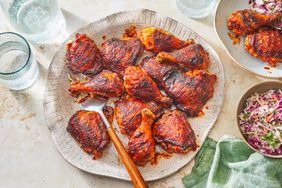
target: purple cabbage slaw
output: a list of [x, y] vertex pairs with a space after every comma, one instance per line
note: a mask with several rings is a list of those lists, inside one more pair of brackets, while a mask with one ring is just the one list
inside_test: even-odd
[[[251, 3], [252, 8], [254, 11], [266, 14], [273, 13], [281, 13], [282, 15], [282, 0], [249, 0], [250, 5]], [[282, 30], [282, 19], [281, 22], [274, 26], [276, 28]]]
[[279, 90], [269, 90], [268, 92], [259, 94], [260, 93], [256, 93], [247, 99], [244, 110], [239, 116], [240, 121], [239, 122], [240, 128], [244, 136], [249, 144], [256, 149], [266, 154], [271, 155], [282, 155], [282, 92], [279, 88]]

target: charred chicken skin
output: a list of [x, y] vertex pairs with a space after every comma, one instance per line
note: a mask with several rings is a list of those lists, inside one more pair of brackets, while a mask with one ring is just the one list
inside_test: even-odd
[[194, 117], [199, 116], [201, 111], [203, 107], [209, 99], [213, 96], [214, 90], [214, 84], [216, 80], [216, 76], [207, 72], [203, 70], [195, 70], [184, 73], [180, 71], [176, 71], [171, 74], [169, 78], [165, 80], [165, 85], [164, 87], [167, 94], [173, 98], [176, 103], [176, 106], [181, 110], [186, 112], [190, 117]]
[[150, 52], [157, 53], [164, 51], [171, 51], [176, 49], [180, 49], [194, 43], [194, 41], [192, 40], [185, 41], [180, 39], [176, 37], [170, 33], [159, 28], [153, 27], [146, 27], [141, 30], [140, 35], [140, 39], [144, 46], [145, 46], [145, 50]]
[[172, 52], [160, 52], [157, 56], [157, 60], [160, 62], [170, 62], [178, 64], [186, 68], [193, 69], [206, 69], [209, 65], [209, 55], [207, 51], [199, 44], [193, 44], [178, 50], [176, 50]]
[[110, 97], [118, 97], [122, 95], [124, 90], [123, 84], [123, 80], [117, 74], [107, 70], [103, 70], [103, 71], [96, 75], [92, 78], [91, 79], [87, 79], [84, 81], [76, 80], [72, 80], [71, 78], [71, 85], [69, 89], [71, 96], [76, 97], [80, 97], [79, 101], [77, 102], [82, 102], [89, 98], [100, 100], [104, 100]]
[[100, 72], [103, 68], [103, 61], [99, 50], [94, 41], [91, 39], [85, 34], [81, 34], [77, 33], [74, 40], [67, 43], [66, 48], [66, 57], [65, 59], [67, 67], [74, 73], [81, 73], [90, 76], [92, 76]]
[[151, 56], [153, 57], [147, 57], [143, 58], [141, 64], [140, 62], [140, 67], [157, 83], [160, 88], [163, 88], [164, 84], [165, 86], [164, 81], [175, 71], [179, 69], [170, 63], [166, 62], [160, 63], [160, 62], [156, 60], [156, 56]]
[[101, 156], [102, 152], [109, 143], [110, 139], [109, 137], [105, 126], [104, 123], [97, 112], [93, 111], [78, 110], [75, 114], [73, 114], [68, 123], [67, 130], [72, 136], [79, 144], [81, 147], [86, 153], [93, 154], [93, 159], [97, 159]]
[[141, 124], [136, 130], [130, 138], [128, 144], [128, 152], [135, 164], [140, 166], [144, 166], [146, 162], [150, 161], [153, 162], [155, 157], [155, 141], [153, 135], [151, 126], [152, 126], [154, 119], [155, 121], [155, 116], [150, 110], [145, 108], [141, 112], [142, 116], [142, 120]]
[[151, 79], [147, 73], [140, 68], [136, 66], [130, 66], [125, 70], [124, 79], [124, 86], [128, 94], [137, 98], [142, 99], [149, 101], [155, 101], [161, 104], [162, 104], [162, 106], [166, 108], [170, 107], [172, 103], [172, 99], [162, 94], [157, 86], [157, 84]]
[[163, 149], [167, 151], [169, 153], [185, 153], [191, 150], [195, 151], [197, 147], [195, 135], [187, 119], [187, 115], [183, 112], [178, 110], [170, 110], [165, 113], [153, 126], [153, 131], [154, 137], [157, 143], [159, 143]]
[[127, 67], [131, 65], [135, 65], [138, 57], [143, 53], [144, 49], [143, 45], [139, 39], [132, 39], [124, 40], [113, 38], [106, 41], [102, 44], [102, 48], [101, 51], [104, 62], [104, 64], [105, 68], [117, 73], [123, 77], [124, 71]]
[[270, 26], [275, 25], [280, 22], [281, 22], [282, 17], [281, 13], [266, 14], [258, 13], [258, 12], [247, 9], [243, 10], [240, 10], [232, 13], [228, 18], [228, 28], [237, 35], [239, 36], [243, 36], [254, 33], [254, 32], [263, 27], [267, 27]]
[[160, 115], [161, 111], [161, 106], [156, 103], [157, 102], [149, 101], [143, 101], [145, 100], [135, 98], [128, 95], [121, 97], [118, 101], [115, 102], [115, 117], [120, 128], [120, 130], [122, 134], [126, 134], [127, 136], [131, 136], [136, 129], [140, 126], [142, 119], [141, 113], [142, 109], [147, 108], [153, 112], [156, 116], [157, 117]]
[[245, 49], [252, 55], [260, 59], [265, 62], [268, 62], [272, 67], [276, 66], [278, 62], [282, 62], [282, 34], [277, 30], [263, 30], [259, 32], [251, 35], [248, 35], [245, 40]]
[[198, 116], [206, 102], [213, 96], [214, 89], [214, 85], [216, 78], [216, 76], [207, 72], [203, 70], [197, 70], [186, 72], [186, 73], [176, 68], [166, 64], [158, 62], [154, 56], [149, 58], [145, 58], [141, 64], [142, 69], [146, 71], [150, 77], [151, 77], [163, 87], [165, 91], [174, 101], [179, 109], [186, 112], [189, 116], [193, 117]]

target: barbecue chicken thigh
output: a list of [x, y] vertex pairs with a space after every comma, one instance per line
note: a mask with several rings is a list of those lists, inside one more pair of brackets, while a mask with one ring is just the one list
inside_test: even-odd
[[203, 70], [197, 70], [185, 72], [170, 65], [163, 63], [158, 62], [155, 57], [147, 57], [142, 61], [141, 65], [142, 69], [146, 71], [150, 77], [154, 79], [157, 83], [163, 87], [165, 91], [174, 101], [179, 109], [186, 112], [188, 116], [193, 117], [198, 116], [206, 102], [213, 96], [214, 89], [214, 85], [216, 78], [216, 76]]
[[157, 60], [160, 62], [170, 62], [178, 64], [186, 68], [193, 69], [206, 69], [209, 65], [209, 55], [207, 51], [199, 44], [193, 44], [178, 50], [176, 50], [172, 52], [160, 52], [157, 56]]
[[277, 30], [263, 30], [259, 32], [251, 35], [248, 35], [245, 40], [245, 49], [252, 55], [262, 60], [263, 61], [268, 62], [271, 66], [275, 67], [278, 62], [282, 62], [282, 33]]
[[103, 61], [99, 50], [94, 41], [85, 34], [81, 34], [77, 33], [74, 40], [67, 43], [66, 48], [66, 55], [65, 59], [66, 65], [73, 73], [81, 73], [90, 76], [92, 76], [100, 72], [103, 68]]
[[159, 116], [162, 110], [160, 105], [153, 101], [143, 101], [145, 100], [135, 98], [128, 95], [122, 97], [117, 101], [115, 103], [115, 117], [119, 126], [120, 130], [122, 134], [126, 134], [127, 136], [131, 136], [135, 130], [139, 127], [142, 120], [142, 118], [141, 113], [142, 109], [146, 108], [152, 111], [156, 116], [157, 117]]
[[157, 84], [151, 79], [147, 73], [140, 68], [136, 66], [130, 66], [125, 70], [124, 79], [124, 86], [128, 94], [137, 98], [142, 99], [149, 101], [153, 100], [161, 104], [162, 104], [162, 106], [166, 108], [170, 107], [172, 103], [172, 99], [168, 97], [163, 95], [157, 86]]
[[192, 40], [185, 41], [180, 39], [176, 37], [170, 33], [162, 29], [154, 27], [146, 27], [141, 30], [140, 35], [140, 39], [144, 46], [145, 46], [145, 50], [150, 52], [157, 53], [164, 51], [171, 51], [173, 50], [182, 48], [194, 43], [194, 41]]
[[117, 73], [123, 77], [124, 71], [127, 67], [131, 65], [135, 65], [138, 57], [143, 53], [144, 49], [143, 45], [139, 39], [132, 39], [124, 40], [113, 38], [104, 42], [102, 45], [101, 53], [104, 61], [104, 64], [105, 68]]
[[80, 110], [73, 114], [68, 123], [67, 130], [78, 143], [81, 147], [86, 153], [93, 154], [93, 159], [96, 159], [100, 157], [104, 149], [109, 143], [110, 139], [103, 121], [98, 113], [94, 111], [90, 111]]
[[166, 92], [170, 97], [174, 99], [177, 107], [181, 110], [186, 112], [190, 117], [194, 117], [199, 116], [201, 111], [203, 107], [209, 99], [213, 96], [214, 90], [214, 84], [216, 80], [216, 76], [203, 70], [195, 70], [184, 73], [181, 71], [176, 71], [171, 74], [169, 78], [165, 80], [165, 84], [164, 87]]
[[124, 90], [123, 84], [123, 80], [117, 74], [107, 70], [103, 70], [103, 71], [93, 77], [94, 78], [83, 80], [85, 81], [75, 80], [71, 79], [71, 85], [69, 89], [70, 95], [74, 97], [79, 97], [81, 98], [76, 101], [79, 102], [83, 102], [87, 99], [90, 98], [100, 100], [104, 100], [110, 97], [118, 97], [122, 95]]
[[259, 13], [255, 11], [247, 9], [243, 10], [239, 10], [229, 15], [228, 20], [228, 28], [237, 35], [239, 36], [243, 36], [254, 33], [254, 32], [263, 27], [265, 27], [275, 25], [280, 22], [281, 22], [282, 18], [282, 13], [265, 14]]
[[165, 113], [153, 126], [153, 131], [154, 137], [157, 143], [159, 143], [163, 149], [167, 151], [169, 153], [185, 153], [189, 151], [190, 150], [196, 150], [197, 146], [196, 142], [196, 138], [194, 132], [191, 127], [187, 119], [187, 115], [183, 112], [178, 110], [170, 110]]
[[153, 163], [155, 156], [156, 151], [155, 150], [155, 141], [153, 135], [151, 126], [152, 126], [154, 119], [155, 121], [155, 116], [150, 110], [145, 108], [141, 111], [142, 117], [142, 121], [140, 126], [138, 127], [130, 138], [128, 144], [128, 152], [135, 164], [140, 166], [144, 166], [146, 162], [150, 161]]

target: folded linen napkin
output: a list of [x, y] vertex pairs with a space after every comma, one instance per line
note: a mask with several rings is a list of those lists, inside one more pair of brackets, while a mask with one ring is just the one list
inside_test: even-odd
[[229, 136], [224, 136], [217, 143], [213, 139], [207, 138], [202, 147], [196, 156], [196, 161], [191, 173], [182, 179], [184, 185], [188, 188], [282, 188], [282, 159], [274, 159], [266, 157], [256, 152], [255, 152], [246, 145], [243, 140]]

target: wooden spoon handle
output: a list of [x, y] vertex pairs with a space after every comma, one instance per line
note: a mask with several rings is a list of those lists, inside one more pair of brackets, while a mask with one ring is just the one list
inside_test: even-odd
[[127, 170], [129, 175], [131, 178], [133, 183], [136, 188], [149, 188], [143, 178], [138, 169], [132, 160], [116, 134], [112, 127], [108, 127], [110, 128], [107, 128], [109, 135], [117, 151]]

